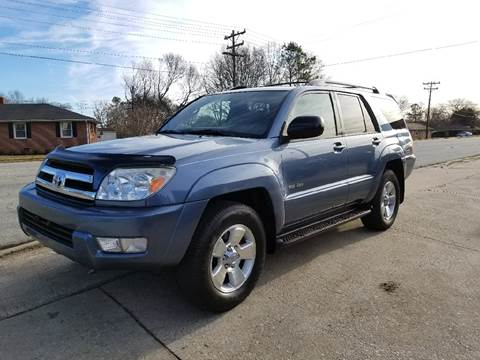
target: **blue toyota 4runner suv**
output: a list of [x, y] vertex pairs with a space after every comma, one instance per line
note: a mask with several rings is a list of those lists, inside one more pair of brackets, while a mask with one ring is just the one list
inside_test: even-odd
[[405, 194], [405, 180], [411, 172], [415, 161], [411, 137], [397, 104], [392, 96], [380, 93], [377, 89], [332, 82], [313, 82], [294, 87], [278, 86], [236, 89], [196, 99], [165, 122], [155, 135], [109, 141], [63, 149], [58, 148], [49, 154], [41, 165], [35, 181], [20, 191], [18, 211], [21, 227], [28, 234], [59, 253], [90, 268], [155, 269], [164, 266], [178, 266], [178, 282], [181, 289], [194, 302], [213, 311], [225, 311], [235, 306], [248, 296], [260, 276], [267, 252], [273, 252], [277, 247], [315, 236], [332, 227], [359, 218], [369, 229], [386, 230], [393, 224]]

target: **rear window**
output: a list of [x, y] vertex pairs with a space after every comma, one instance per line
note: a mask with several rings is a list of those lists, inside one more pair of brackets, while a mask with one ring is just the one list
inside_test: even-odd
[[365, 122], [361, 106], [359, 100], [356, 96], [341, 94], [338, 95], [339, 103], [341, 108], [341, 112], [344, 125], [344, 130], [345, 134], [355, 134], [362, 133], [366, 132]]
[[402, 129], [407, 128], [406, 124], [404, 120], [403, 115], [398, 105], [394, 99], [389, 97], [384, 98], [376, 97], [372, 97], [373, 100], [376, 106], [381, 112], [389, 123], [393, 129]]

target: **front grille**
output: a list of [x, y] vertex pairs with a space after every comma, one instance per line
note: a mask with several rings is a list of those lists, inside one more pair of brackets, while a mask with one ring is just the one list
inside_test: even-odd
[[93, 169], [85, 165], [51, 159], [49, 159], [42, 167], [39, 172], [36, 179], [36, 185], [43, 190], [56, 193], [63, 197], [79, 199], [85, 202], [92, 202], [95, 198], [95, 193], [93, 187], [94, 173]]
[[22, 208], [20, 210], [20, 219], [22, 223], [41, 234], [66, 246], [73, 247], [73, 243], [72, 238], [73, 230], [67, 228], [45, 219], [26, 210]]

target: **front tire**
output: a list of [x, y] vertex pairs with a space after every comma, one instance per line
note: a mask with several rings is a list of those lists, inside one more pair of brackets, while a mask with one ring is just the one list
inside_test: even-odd
[[253, 289], [264, 266], [266, 247], [266, 239], [263, 224], [256, 211], [245, 205], [228, 201], [220, 201], [209, 206], [198, 227], [190, 245], [177, 271], [177, 278], [180, 289], [187, 297], [191, 301], [201, 307], [214, 312], [221, 312], [229, 310], [243, 301]]
[[374, 198], [370, 204], [371, 209], [371, 213], [361, 219], [364, 226], [370, 229], [383, 231], [386, 230], [392, 226], [396, 218], [399, 209], [400, 191], [400, 187], [399, 182], [394, 172], [390, 170], [386, 170], [383, 174], [381, 182]]

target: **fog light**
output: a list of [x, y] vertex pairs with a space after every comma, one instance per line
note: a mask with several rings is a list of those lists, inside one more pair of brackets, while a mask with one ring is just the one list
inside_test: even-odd
[[121, 238], [120, 240], [122, 248], [123, 251], [127, 253], [138, 253], [145, 252], [147, 248], [147, 239], [145, 238]]
[[97, 241], [103, 252], [122, 252], [122, 250], [119, 237], [118, 238], [97, 237]]
[[117, 238], [101, 237], [97, 237], [97, 241], [100, 247], [104, 252], [117, 253], [138, 253], [145, 252], [147, 247], [147, 238]]

